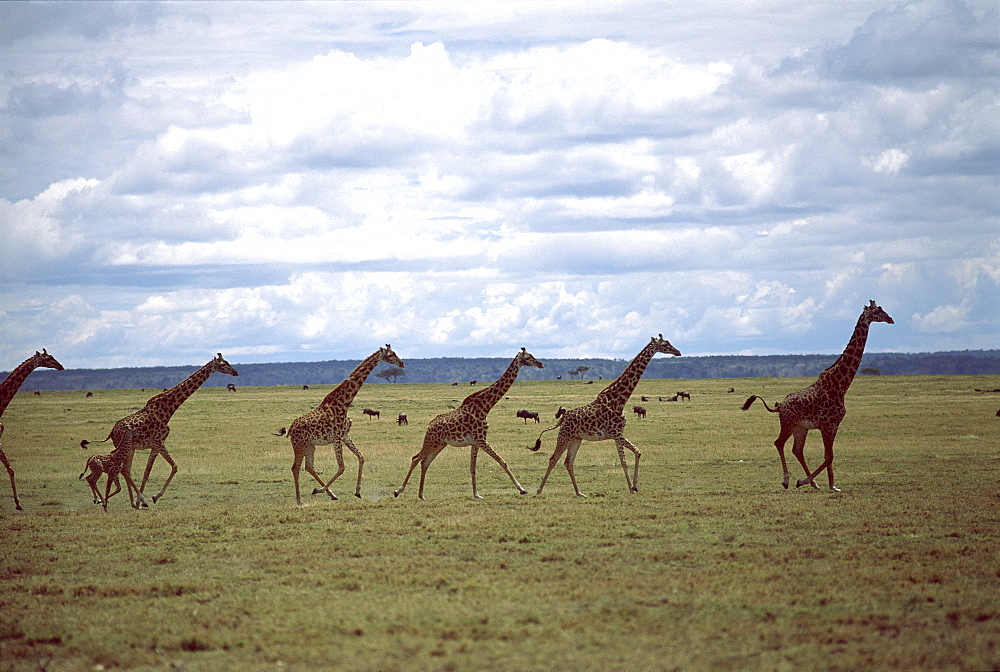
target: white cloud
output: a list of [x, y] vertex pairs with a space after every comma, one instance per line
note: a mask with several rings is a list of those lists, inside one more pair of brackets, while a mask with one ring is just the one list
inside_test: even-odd
[[965, 303], [958, 305], [939, 305], [927, 314], [913, 313], [911, 320], [915, 329], [920, 332], [934, 334], [955, 332], [965, 328], [969, 314], [969, 307]]
[[340, 5], [171, 4], [120, 12], [74, 5], [68, 19], [41, 6], [0, 3], [0, 21], [11, 17], [11, 39], [0, 47], [7, 74], [0, 86], [0, 141], [9, 160], [0, 165], [0, 325], [13, 358], [46, 342], [93, 366], [141, 361], [189, 363], [221, 348], [252, 358], [285, 359], [362, 356], [376, 340], [390, 340], [410, 356], [506, 354], [515, 342], [542, 356], [628, 355], [652, 333], [663, 333], [684, 351], [712, 352], [840, 349], [842, 327], [870, 297], [914, 318], [881, 341], [889, 348], [973, 347], [996, 335], [999, 318], [986, 316], [1000, 284], [995, 123], [1000, 97], [995, 78], [994, 6], [945, 0], [916, 3], [725, 3], [723, 9], [637, 1], [624, 10], [572, 3]]

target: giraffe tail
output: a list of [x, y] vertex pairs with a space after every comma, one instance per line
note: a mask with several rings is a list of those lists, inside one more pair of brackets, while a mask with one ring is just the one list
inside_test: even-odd
[[754, 402], [759, 399], [768, 412], [777, 412], [777, 406], [772, 409], [763, 398], [756, 395], [751, 395], [753, 396], [749, 397], [742, 407], [744, 411], [748, 410]]
[[547, 432], [555, 429], [559, 427], [563, 421], [561, 417], [559, 421], [553, 426], [542, 431], [539, 435], [534, 445], [528, 449], [533, 452], [537, 452], [541, 448], [542, 436]]
[[110, 433], [104, 440], [96, 441], [81, 440], [80, 444], [81, 448], [86, 449], [90, 443], [102, 443], [107, 442], [112, 437]]

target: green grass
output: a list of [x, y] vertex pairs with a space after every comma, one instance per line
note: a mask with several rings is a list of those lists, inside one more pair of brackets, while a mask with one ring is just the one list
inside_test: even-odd
[[[4, 447], [15, 468], [24, 512], [14, 512], [6, 479], [0, 479], [0, 670], [159, 669], [209, 670], [416, 669], [996, 669], [1000, 664], [1000, 547], [998, 441], [1000, 395], [978, 395], [972, 389], [999, 387], [994, 376], [858, 378], [852, 388], [837, 444], [837, 494], [781, 488], [781, 470], [773, 446], [778, 416], [738, 407], [751, 394], [762, 394], [772, 403], [811, 379], [643, 380], [633, 399], [691, 391], [692, 402], [646, 402], [647, 420], [629, 419], [627, 435], [642, 451], [639, 494], [628, 494], [613, 443], [584, 443], [576, 472], [587, 499], [576, 498], [562, 464], [553, 473], [542, 496], [518, 494], [491, 458], [479, 456], [480, 501], [471, 500], [468, 449], [448, 448], [429, 468], [425, 503], [416, 499], [416, 480], [398, 500], [392, 497], [420, 443], [428, 420], [471, 392], [467, 385], [365, 385], [355, 402], [353, 438], [366, 457], [362, 501], [352, 496], [357, 463], [345, 450], [346, 472], [334, 486], [339, 502], [311, 492], [303, 473], [305, 508], [294, 505], [289, 441], [269, 435], [318, 403], [329, 389], [257, 388], [201, 389], [176, 413], [168, 446], [180, 469], [160, 503], [136, 513], [119, 494], [104, 514], [78, 476], [90, 452], [79, 449], [79, 439], [103, 439], [115, 421], [143, 404], [150, 394], [135, 390], [18, 395], [4, 414]], [[547, 434], [540, 454], [526, 450], [560, 404], [571, 408], [593, 400], [602, 383], [518, 382], [491, 415], [490, 441], [533, 494], [554, 448], [555, 431]], [[329, 476], [335, 471], [331, 447], [317, 448], [317, 464]], [[525, 424], [513, 415], [520, 407], [542, 412], [543, 425]], [[818, 463], [822, 444], [814, 431], [805, 450], [811, 464]], [[158, 461], [148, 490], [157, 491], [168, 470]], [[381, 409], [384, 419], [372, 422], [359, 412], [366, 406]], [[140, 477], [146, 453], [139, 453], [132, 470]], [[407, 412], [410, 426], [397, 427], [396, 413]]]

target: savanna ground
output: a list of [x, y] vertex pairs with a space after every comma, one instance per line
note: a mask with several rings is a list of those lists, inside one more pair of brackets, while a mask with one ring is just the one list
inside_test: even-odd
[[[563, 465], [558, 465], [541, 496], [534, 495], [555, 442], [550, 431], [539, 454], [526, 450], [560, 405], [572, 407], [591, 401], [602, 385], [568, 381], [517, 383], [491, 414], [491, 442], [531, 494], [519, 495], [490, 457], [479, 456], [480, 501], [471, 500], [468, 449], [447, 448], [429, 469], [425, 501], [418, 501], [416, 476], [400, 498], [393, 498], [430, 418], [470, 393], [468, 385], [367, 384], [355, 400], [353, 438], [366, 457], [363, 500], [352, 497], [357, 461], [345, 450], [347, 471], [334, 486], [339, 502], [317, 494], [303, 473], [305, 507], [294, 505], [289, 441], [269, 434], [319, 403], [330, 387], [307, 390], [285, 388], [200, 389], [174, 416], [168, 447], [181, 468], [164, 497], [148, 510], [132, 511], [123, 493], [112, 499], [108, 514], [92, 504], [87, 484], [77, 478], [89, 453], [110, 451], [110, 443], [80, 450], [80, 439], [103, 439], [117, 419], [140, 407], [153, 391], [50, 392], [18, 395], [4, 414], [4, 446], [16, 470], [24, 512], [14, 511], [6, 478], [0, 479], [0, 670], [142, 669], [146, 670], [479, 669], [996, 669], [1000, 664], [1000, 530], [999, 395], [976, 394], [973, 389], [1000, 387], [996, 376], [860, 377], [853, 385], [837, 444], [837, 494], [801, 489], [784, 489], [773, 444], [779, 421], [760, 407], [739, 411], [748, 394], [762, 394], [772, 403], [812, 379], [642, 380], [632, 401], [651, 394], [646, 421], [629, 414], [627, 434], [642, 451], [638, 494], [628, 493], [612, 443], [584, 443], [576, 471], [587, 500], [575, 497]], [[328, 477], [336, 470], [331, 447], [319, 447], [316, 462]], [[522, 408], [541, 412], [544, 423], [525, 425], [513, 415]], [[822, 444], [814, 431], [806, 447], [810, 463], [818, 464]], [[157, 492], [168, 469], [158, 461], [148, 491]], [[692, 402], [655, 402], [680, 390], [691, 392]], [[360, 414], [365, 406], [382, 410], [379, 422]], [[147, 454], [137, 454], [133, 470], [140, 477]], [[397, 427], [396, 413], [407, 412], [410, 425]]]

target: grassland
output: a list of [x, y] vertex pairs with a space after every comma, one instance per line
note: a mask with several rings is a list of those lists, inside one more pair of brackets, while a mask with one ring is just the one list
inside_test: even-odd
[[[18, 395], [4, 414], [4, 447], [17, 472], [23, 512], [14, 511], [6, 479], [0, 479], [0, 670], [142, 669], [146, 670], [675, 669], [997, 669], [1000, 665], [1000, 463], [1000, 395], [977, 395], [973, 389], [1000, 387], [995, 377], [859, 377], [848, 394], [848, 414], [837, 441], [837, 494], [783, 488], [773, 445], [778, 418], [758, 407], [744, 413], [738, 407], [753, 392], [773, 401], [811, 381], [791, 379], [643, 380], [633, 399], [690, 391], [692, 402], [646, 402], [647, 420], [629, 419], [627, 434], [642, 451], [639, 494], [629, 494], [612, 443], [585, 443], [576, 471], [587, 500], [576, 498], [561, 464], [541, 495], [518, 495], [495, 462], [479, 456], [480, 501], [471, 500], [468, 449], [448, 448], [430, 467], [425, 502], [416, 499], [416, 483], [393, 498], [429, 419], [469, 393], [468, 385], [365, 385], [355, 403], [353, 438], [366, 457], [363, 500], [352, 497], [356, 460], [346, 453], [347, 472], [334, 486], [339, 502], [316, 494], [300, 509], [293, 501], [290, 443], [270, 434], [316, 405], [328, 389], [257, 388], [201, 389], [175, 414], [168, 446], [181, 468], [164, 497], [148, 510], [133, 512], [120, 494], [106, 513], [93, 505], [85, 482], [77, 480], [87, 455], [78, 441], [105, 438], [115, 420], [142, 405], [150, 394], [135, 390]], [[539, 454], [526, 450], [558, 406], [589, 402], [601, 386], [561, 381], [516, 384], [491, 416], [491, 441], [532, 494], [544, 472], [555, 438], [550, 432]], [[513, 415], [520, 407], [542, 412], [543, 425], [525, 425]], [[336, 468], [330, 447], [319, 447], [316, 461], [328, 476]], [[818, 435], [810, 438], [806, 454], [814, 463], [822, 452]], [[167, 467], [158, 461], [149, 490], [158, 491]], [[359, 412], [365, 406], [381, 409], [383, 420], [371, 421]], [[410, 425], [396, 426], [396, 413], [407, 412]]]

